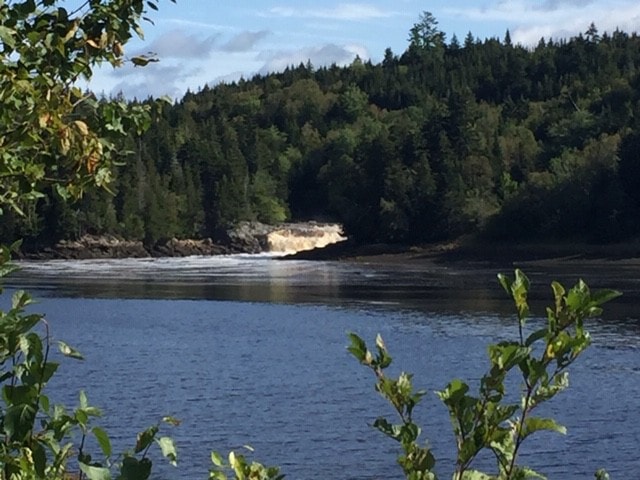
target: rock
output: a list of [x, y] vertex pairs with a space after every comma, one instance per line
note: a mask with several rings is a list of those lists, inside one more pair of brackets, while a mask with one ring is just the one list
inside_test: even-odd
[[342, 234], [342, 227], [337, 224], [328, 224], [312, 222], [296, 223], [285, 223], [277, 225], [268, 225], [257, 222], [240, 222], [234, 227], [218, 233], [216, 240], [225, 246], [233, 253], [253, 253], [270, 252], [289, 253], [323, 247], [330, 244], [340, 242], [346, 239]]
[[199, 255], [219, 255], [229, 253], [227, 249], [220, 245], [214, 244], [210, 238], [206, 238], [201, 240], [171, 238], [171, 239], [160, 241], [155, 244], [151, 250], [152, 256], [157, 257], [167, 256], [174, 257], [181, 257]]
[[110, 235], [100, 236], [90, 235], [86, 235], [77, 240], [71, 241], [61, 241], [51, 248], [52, 258], [73, 259], [112, 258], [134, 258], [147, 257], [150, 256], [140, 241], [128, 241], [121, 238]]
[[232, 253], [248, 253], [253, 254], [260, 253], [264, 250], [266, 243], [266, 237], [271, 227], [259, 222], [240, 222], [235, 227], [219, 232], [216, 240], [228, 249]]
[[140, 241], [127, 240], [115, 235], [85, 235], [76, 240], [62, 240], [52, 247], [23, 252], [25, 258], [38, 259], [82, 259], [113, 258], [180, 257], [198, 255], [218, 255], [238, 253], [256, 254], [267, 251], [287, 253], [318, 247], [344, 240], [340, 226], [335, 224], [319, 224], [315, 222], [269, 225], [258, 222], [240, 222], [235, 227], [216, 232], [215, 241], [210, 238], [200, 239], [188, 239], [166, 238], [159, 240], [152, 246], [146, 246]]

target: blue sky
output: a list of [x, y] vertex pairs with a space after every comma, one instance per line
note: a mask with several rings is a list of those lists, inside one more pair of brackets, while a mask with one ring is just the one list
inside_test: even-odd
[[329, 0], [247, 0], [243, 1], [177, 0], [176, 4], [163, 0], [158, 12], [149, 12], [156, 25], [145, 24], [145, 41], [137, 40], [127, 45], [127, 56], [151, 51], [158, 55], [160, 62], [143, 68], [135, 68], [129, 65], [117, 70], [104, 69], [97, 72], [92, 83], [93, 90], [110, 95], [123, 92], [128, 98], [167, 95], [179, 99], [188, 88], [195, 92], [203, 86], [283, 69], [287, 66], [310, 60], [316, 66], [351, 63], [356, 56], [376, 62], [380, 61], [387, 46], [399, 55], [406, 49], [409, 30], [423, 11], [433, 12], [448, 40], [456, 33], [461, 42], [469, 31], [479, 38], [502, 37], [509, 28], [513, 42], [534, 46], [541, 37], [558, 39], [586, 31], [590, 23], [594, 22], [601, 33], [619, 28], [628, 32], [640, 30], [640, 3], [636, 0], [479, 0], [420, 1], [416, 0], [377, 0], [351, 1]]

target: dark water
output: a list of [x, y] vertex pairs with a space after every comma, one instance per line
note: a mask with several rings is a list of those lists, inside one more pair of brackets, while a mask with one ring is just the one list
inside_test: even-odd
[[[385, 479], [402, 478], [395, 461], [396, 445], [369, 426], [377, 416], [394, 413], [373, 390], [374, 378], [346, 353], [346, 333], [353, 330], [371, 342], [381, 332], [394, 358], [394, 373], [402, 369], [415, 373], [415, 385], [433, 392], [457, 376], [476, 384], [484, 369], [487, 343], [517, 334], [509, 302], [497, 285], [493, 268], [456, 269], [447, 267], [352, 265], [341, 263], [285, 262], [253, 257], [24, 264], [24, 271], [12, 279], [12, 287], [29, 286], [42, 299], [36, 310], [46, 312], [55, 336], [76, 346], [87, 356], [84, 362], [67, 361], [51, 385], [50, 396], [73, 405], [79, 389], [86, 389], [90, 401], [104, 409], [105, 417], [101, 420], [120, 449], [132, 446], [137, 432], [166, 414], [181, 418], [182, 425], [167, 432], [179, 443], [180, 467], [159, 467], [155, 478], [206, 478], [210, 450], [225, 451], [251, 443], [259, 460], [280, 466], [290, 479]], [[625, 290], [625, 299], [612, 304], [604, 318], [592, 323], [593, 345], [570, 373], [571, 387], [539, 414], [554, 416], [569, 429], [567, 437], [544, 432], [525, 446], [520, 460], [554, 479], [592, 478], [596, 468], [606, 467], [615, 479], [638, 478], [640, 435], [635, 423], [640, 416], [640, 327], [638, 307], [638, 271], [619, 267], [571, 272], [556, 268], [531, 270], [535, 310], [543, 312], [538, 300], [547, 295], [549, 277], [574, 281], [579, 273], [594, 286], [611, 286]], [[446, 411], [431, 394], [418, 409], [417, 416], [439, 459], [441, 478], [450, 477], [453, 445]]]

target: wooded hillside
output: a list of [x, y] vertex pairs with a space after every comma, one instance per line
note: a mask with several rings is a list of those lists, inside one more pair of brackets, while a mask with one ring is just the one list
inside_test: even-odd
[[356, 60], [348, 67], [315, 68], [307, 63], [282, 72], [189, 92], [177, 103], [155, 108], [153, 126], [141, 139], [132, 135], [122, 148], [132, 151], [128, 162], [119, 169], [111, 192], [92, 192], [72, 206], [50, 194], [22, 218], [9, 213], [0, 227], [0, 241], [22, 237], [39, 246], [88, 233], [111, 233], [152, 243], [161, 238], [209, 237], [230, 223], [253, 219], [268, 223], [312, 219], [343, 222], [347, 234], [361, 242], [425, 242], [454, 237], [466, 233], [479, 233], [491, 239], [578, 239], [595, 242], [610, 242], [638, 236], [640, 227], [640, 36], [619, 31], [600, 34], [594, 24], [583, 34], [569, 40], [542, 39], [534, 49], [512, 44], [508, 31], [504, 39], [446, 38], [428, 12], [410, 30], [409, 46], [399, 55], [387, 49], [381, 64]]

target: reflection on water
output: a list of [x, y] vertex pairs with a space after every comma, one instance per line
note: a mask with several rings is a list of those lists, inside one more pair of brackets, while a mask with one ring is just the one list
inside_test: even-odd
[[[205, 478], [209, 449], [223, 450], [251, 442], [261, 460], [281, 465], [291, 479], [333, 478], [338, 479], [401, 478], [394, 460], [394, 444], [369, 427], [376, 417], [391, 412], [373, 391], [373, 378], [346, 354], [346, 331], [356, 331], [370, 341], [380, 331], [390, 348], [398, 367], [415, 373], [416, 385], [434, 391], [456, 376], [477, 383], [486, 365], [486, 345], [495, 339], [512, 338], [516, 333], [511, 304], [496, 283], [494, 268], [464, 268], [436, 265], [375, 265], [328, 262], [277, 261], [266, 257], [235, 256], [199, 258], [22, 263], [23, 271], [10, 279], [12, 287], [35, 287], [56, 337], [64, 339], [87, 354], [87, 361], [63, 368], [52, 386], [54, 398], [73, 404], [79, 388], [87, 388], [90, 399], [107, 410], [106, 423], [118, 447], [128, 447], [137, 432], [162, 415], [175, 414], [184, 424], [173, 433], [181, 449], [183, 461], [180, 470], [161, 469], [159, 478]], [[591, 479], [596, 468], [606, 466], [616, 479], [634, 478], [639, 468], [640, 431], [633, 426], [640, 412], [640, 378], [639, 275], [633, 269], [592, 267], [578, 273], [591, 285], [615, 287], [625, 292], [624, 300], [609, 305], [606, 319], [591, 323], [594, 344], [571, 373], [572, 387], [539, 414], [555, 416], [570, 429], [568, 436], [542, 434], [523, 450], [523, 461], [558, 480]], [[441, 478], [448, 476], [453, 445], [447, 413], [432, 394], [416, 414], [442, 463]], [[526, 270], [533, 282], [534, 311], [541, 312], [550, 298], [548, 283], [553, 277], [571, 285], [579, 275], [553, 266]], [[542, 320], [532, 319], [532, 329]]]
[[[227, 256], [177, 258], [20, 262], [22, 270], [9, 279], [9, 285], [34, 287], [60, 295], [95, 298], [146, 298], [236, 300], [285, 303], [355, 304], [384, 305], [427, 311], [448, 312], [482, 312], [511, 313], [511, 304], [496, 280], [497, 272], [510, 274], [513, 267], [499, 269], [495, 267], [420, 263], [399, 265], [335, 262], [282, 261], [268, 255], [233, 255]], [[552, 280], [558, 280], [570, 287], [581, 277], [593, 288], [616, 288], [625, 294], [607, 307], [607, 318], [622, 320], [626, 327], [633, 327], [640, 315], [640, 267], [612, 262], [608, 264], [587, 264], [569, 268], [560, 262], [545, 266], [523, 267], [532, 282], [531, 300], [535, 311], [543, 312], [551, 297], [549, 285]]]

